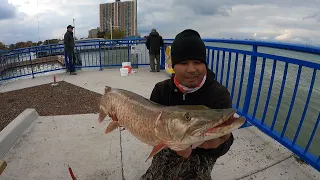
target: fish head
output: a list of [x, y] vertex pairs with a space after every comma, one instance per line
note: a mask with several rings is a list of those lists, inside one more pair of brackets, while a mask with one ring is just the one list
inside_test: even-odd
[[158, 135], [160, 137], [165, 141], [172, 144], [190, 144], [200, 142], [206, 140], [217, 138], [229, 133], [234, 130], [240, 127], [245, 121], [245, 117], [234, 117], [236, 110], [232, 108], [228, 108], [226, 109], [216, 109], [194, 110], [184, 110], [170, 111], [163, 114], [161, 118], [157, 122], [156, 126]]

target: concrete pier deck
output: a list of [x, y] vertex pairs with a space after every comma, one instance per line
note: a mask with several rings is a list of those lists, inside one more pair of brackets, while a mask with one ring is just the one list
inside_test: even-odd
[[[108, 179], [113, 180], [125, 179], [130, 180], [137, 180], [147, 169], [152, 160], [144, 161], [153, 148], [137, 140], [127, 131], [114, 131], [107, 135], [103, 133], [108, 122], [104, 121], [101, 125], [97, 121], [98, 114], [78, 114], [80, 115], [38, 117], [27, 129], [4, 157], [8, 164], [0, 179], [6, 180], [71, 179], [68, 170], [69, 164], [78, 180]], [[212, 178], [220, 180], [248, 180], [252, 179], [263, 180], [290, 180], [294, 179], [309, 180], [320, 180], [320, 173], [308, 165], [297, 162], [290, 151], [254, 127], [250, 127], [234, 131], [235, 141], [229, 152], [218, 160], [212, 172]], [[71, 76], [63, 72], [54, 72], [58, 82], [62, 80], [98, 93], [103, 93], [105, 85], [129, 90], [149, 98], [151, 91], [156, 83], [169, 77], [163, 72], [151, 74], [147, 68], [132, 69], [137, 72], [127, 77], [120, 77], [119, 68], [116, 69], [105, 69], [101, 72], [97, 69], [87, 69], [80, 72], [75, 76]], [[0, 83], [0, 92], [4, 92], [52, 82], [53, 74], [37, 77], [33, 79], [29, 77], [17, 80]]]

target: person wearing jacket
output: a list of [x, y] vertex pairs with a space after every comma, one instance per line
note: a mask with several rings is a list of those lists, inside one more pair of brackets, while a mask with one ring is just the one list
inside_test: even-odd
[[[156, 30], [157, 29], [152, 29], [152, 30], [148, 37], [147, 36], [146, 46], [149, 51], [150, 62], [150, 66], [151, 68], [150, 72], [155, 72], [155, 71], [159, 72], [160, 70], [160, 50], [164, 43], [162, 38]], [[154, 59], [156, 59], [157, 67], [155, 70], [155, 63]]]
[[68, 70], [69, 70], [71, 75], [76, 75], [75, 68], [75, 55], [74, 51], [75, 43], [73, 35], [73, 29], [74, 27], [70, 25], [67, 26], [67, 31], [64, 36], [64, 45], [65, 55], [67, 55], [69, 61], [68, 66]]
[[[206, 55], [206, 48], [198, 32], [191, 29], [186, 29], [177, 35], [171, 47], [171, 52], [172, 64], [175, 74], [169, 79], [157, 83], [154, 88], [151, 94], [150, 100], [157, 103], [168, 106], [181, 105], [204, 105], [213, 109], [218, 109], [231, 108], [232, 104], [228, 90], [215, 79], [215, 75], [211, 70], [207, 68]], [[205, 142], [192, 151], [191, 155], [187, 159], [183, 160], [182, 156], [189, 153], [186, 151], [176, 152], [168, 148], [162, 150], [153, 157], [151, 165], [146, 172], [141, 178], [141, 180], [193, 179], [211, 180], [211, 172], [217, 159], [227, 153], [233, 143], [234, 139], [232, 133], [219, 138]]]

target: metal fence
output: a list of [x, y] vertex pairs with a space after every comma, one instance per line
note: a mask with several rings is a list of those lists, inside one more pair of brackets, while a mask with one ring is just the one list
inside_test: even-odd
[[[319, 111], [320, 103], [320, 49], [312, 47], [254, 41], [221, 40], [209, 39], [203, 39], [206, 45], [208, 66], [216, 75], [216, 79], [230, 91], [233, 106], [238, 109], [238, 113], [247, 117], [248, 122], [253, 125], [279, 142], [319, 171], [320, 167], [320, 132], [319, 127], [320, 115]], [[102, 69], [121, 65], [125, 61], [131, 62], [132, 66], [149, 65], [149, 56], [145, 44], [145, 39], [135, 39], [131, 40], [89, 40], [77, 41], [75, 51], [77, 61], [76, 68], [94, 68]], [[48, 45], [14, 50], [0, 55], [0, 81], [29, 75], [33, 76], [50, 71], [65, 70], [68, 62], [64, 54], [63, 45]], [[164, 69], [165, 57], [165, 48], [170, 45], [173, 39], [166, 39], [161, 52], [161, 69]]]
[[[122, 66], [122, 62], [130, 62], [133, 68], [140, 66], [149, 64], [149, 55], [145, 45], [145, 39], [133, 39], [129, 40], [81, 40], [76, 42], [75, 51], [74, 49], [76, 60], [76, 68], [99, 68], [101, 69]], [[37, 75], [53, 71], [63, 70], [65, 71], [68, 66], [68, 59], [64, 51], [64, 46], [61, 44], [56, 44], [54, 45], [48, 45], [17, 49], [6, 53], [1, 53], [0, 57], [0, 81], [25, 76], [31, 76], [33, 77]]]
[[[253, 125], [282, 144], [302, 159], [319, 171], [320, 169], [320, 132], [319, 128], [320, 112], [320, 48], [316, 48], [278, 43], [271, 43], [256, 41], [222, 40], [208, 39], [204, 39], [207, 50], [207, 58], [208, 68], [212, 70], [216, 75], [216, 79], [230, 91], [233, 107], [238, 109], [238, 113], [246, 117], [249, 123]], [[167, 39], [165, 45], [166, 47], [170, 45], [173, 39]]]

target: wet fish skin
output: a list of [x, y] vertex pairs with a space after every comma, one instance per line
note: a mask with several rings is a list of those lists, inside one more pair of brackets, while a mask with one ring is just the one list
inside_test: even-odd
[[[107, 116], [111, 117], [113, 121], [106, 127], [106, 134], [121, 126], [127, 130], [138, 139], [143, 142], [154, 147], [148, 158], [150, 158], [162, 149], [167, 147], [173, 150], [178, 151], [187, 150], [191, 145], [193, 149], [208, 140], [220, 137], [233, 131], [241, 126], [245, 121], [244, 117], [237, 118], [233, 118], [233, 122], [226, 126], [221, 126], [222, 123], [228, 120], [236, 113], [236, 109], [213, 109], [203, 106], [187, 106], [183, 105], [177, 106], [164, 106], [153, 102], [135, 93], [126, 90], [113, 88], [106, 86], [104, 94], [101, 99], [100, 103], [99, 122], [102, 122], [105, 117]], [[217, 126], [219, 126], [215, 129], [211, 129]]]

